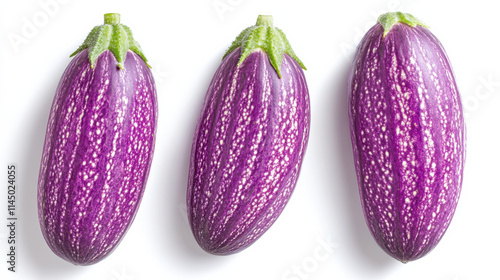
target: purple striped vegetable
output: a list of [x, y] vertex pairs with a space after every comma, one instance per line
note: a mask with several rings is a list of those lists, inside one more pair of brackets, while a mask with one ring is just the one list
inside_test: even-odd
[[82, 45], [65, 71], [58, 86], [49, 116], [38, 184], [38, 213], [42, 233], [51, 250], [60, 257], [74, 264], [87, 265], [96, 263], [110, 254], [121, 240], [133, 221], [145, 189], [153, 155], [157, 117], [157, 105], [154, 79], [138, 44], [133, 39], [129, 28], [119, 24], [119, 14], [105, 14], [105, 25], [95, 27]]
[[276, 220], [289, 200], [298, 178], [307, 143], [310, 124], [310, 109], [308, 91], [300, 60], [295, 55], [282, 31], [272, 27], [272, 16], [259, 16], [257, 24], [244, 30], [236, 39], [225, 55], [209, 86], [195, 132], [192, 148], [187, 195], [187, 205], [189, 222], [196, 241], [207, 252], [218, 255], [226, 255], [238, 252], [254, 243]]
[[425, 255], [437, 245], [448, 227], [455, 211], [461, 190], [463, 169], [465, 157], [465, 125], [461, 102], [451, 65], [440, 42], [421, 22], [409, 14], [389, 13], [380, 17], [377, 24], [369, 30], [358, 46], [349, 80], [349, 109], [352, 144], [362, 206], [367, 224], [375, 240], [386, 253], [403, 262], [415, 260]]

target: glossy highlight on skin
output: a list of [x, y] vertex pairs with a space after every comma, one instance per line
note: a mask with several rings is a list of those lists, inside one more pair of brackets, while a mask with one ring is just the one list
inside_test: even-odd
[[461, 102], [451, 65], [441, 43], [427, 28], [420, 26], [412, 27], [402, 23], [396, 23], [383, 38], [384, 28], [378, 23], [368, 31], [358, 47], [349, 80], [349, 109], [352, 145], [361, 201], [367, 225], [375, 240], [386, 253], [403, 262], [415, 260], [425, 255], [435, 247], [443, 236], [451, 221], [459, 199], [463, 179], [462, 175], [465, 158], [465, 125]]
[[281, 68], [281, 80], [272, 66], [266, 53], [260, 50], [253, 51], [239, 67], [238, 65], [241, 49], [237, 48], [225, 57], [215, 74], [207, 92], [195, 132], [192, 148], [187, 195], [187, 205], [189, 222], [196, 241], [207, 252], [218, 255], [227, 255], [241, 251], [256, 241], [275, 221], [283, 210], [289, 199], [297, 182], [308, 139], [310, 123], [310, 108], [308, 92], [305, 77], [299, 64], [285, 53]]
[[126, 55], [123, 69], [118, 68], [116, 59], [109, 50], [103, 51], [92, 70], [86, 49], [75, 56], [65, 71], [59, 83], [49, 116], [40, 170], [38, 186], [38, 214], [42, 233], [48, 245], [55, 254], [74, 264], [87, 265], [99, 262], [114, 250], [130, 226], [136, 214], [145, 189], [154, 151], [157, 117], [157, 104], [155, 84], [150, 69], [138, 55], [130, 51]]

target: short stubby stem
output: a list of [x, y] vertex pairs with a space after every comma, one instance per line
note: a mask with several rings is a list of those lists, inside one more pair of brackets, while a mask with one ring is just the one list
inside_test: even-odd
[[107, 24], [120, 24], [120, 14], [116, 13], [108, 13], [104, 15], [104, 23]]
[[271, 15], [259, 15], [256, 24], [256, 26], [264, 26], [273, 27], [273, 16]]

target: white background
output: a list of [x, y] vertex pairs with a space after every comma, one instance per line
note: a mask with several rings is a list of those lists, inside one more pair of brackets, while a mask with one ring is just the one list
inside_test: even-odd
[[[500, 279], [499, 203], [500, 191], [500, 74], [498, 5], [486, 0], [466, 1], [277, 1], [251, 0], [163, 1], [31, 0], [27, 1], [3, 1], [0, 5], [0, 171], [0, 279], [103, 279], [107, 280], [146, 279], [433, 279], [439, 280]], [[462, 194], [453, 222], [437, 248], [420, 260], [403, 264], [386, 255], [374, 242], [365, 224], [359, 200], [348, 127], [346, 83], [355, 48], [363, 35], [381, 13], [397, 10], [411, 13], [426, 23], [445, 46], [453, 66], [467, 116], [467, 155]], [[160, 111], [154, 160], [144, 198], [134, 223], [114, 253], [100, 263], [86, 267], [75, 266], [55, 256], [43, 240], [37, 219], [36, 186], [47, 118], [57, 83], [70, 60], [69, 56], [83, 41], [91, 28], [103, 23], [103, 13], [121, 12], [123, 24], [130, 26], [154, 69], [157, 86]], [[305, 64], [312, 105], [312, 125], [309, 143], [300, 178], [292, 198], [279, 219], [263, 237], [243, 252], [225, 257], [208, 255], [198, 247], [187, 224], [184, 209], [191, 140], [205, 92], [225, 50], [242, 29], [254, 24], [258, 14], [272, 14], [276, 26], [284, 30], [298, 56]], [[7, 246], [6, 167], [10, 162], [18, 165], [18, 192], [17, 273], [8, 272], [6, 260]], [[42, 3], [53, 3], [47, 10]]]

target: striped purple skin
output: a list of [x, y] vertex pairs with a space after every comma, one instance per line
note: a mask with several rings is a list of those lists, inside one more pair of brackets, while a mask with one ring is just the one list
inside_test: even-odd
[[253, 51], [238, 68], [237, 64], [241, 53], [238, 47], [224, 59], [216, 72], [208, 89], [193, 140], [187, 195], [187, 205], [189, 222], [196, 240], [205, 251], [218, 255], [226, 255], [238, 252], [251, 245], [274, 223], [287, 203], [297, 182], [308, 139], [310, 123], [310, 106], [307, 86], [303, 72], [297, 62], [285, 54], [281, 68], [282, 76], [280, 80], [266, 53], [262, 51]]
[[61, 78], [49, 116], [38, 184], [38, 212], [41, 229], [46, 242], [55, 254], [72, 263], [79, 265], [95, 264], [110, 254], [120, 241], [131, 224], [137, 212], [146, 185], [154, 150], [157, 115], [156, 89], [151, 71], [140, 57], [129, 50], [122, 70], [118, 69], [116, 59], [108, 49], [100, 55], [94, 68], [91, 69], [86, 48], [74, 57]]
[[440, 42], [429, 30], [421, 26], [413, 27], [398, 22], [383, 39], [383, 27], [379, 23], [369, 30], [358, 47], [349, 81], [349, 106], [351, 137], [360, 195], [366, 222], [375, 240], [386, 253], [403, 262], [415, 260], [425, 255], [437, 245], [448, 227], [455, 211], [460, 194], [465, 156], [465, 126], [461, 102], [450, 63]]

